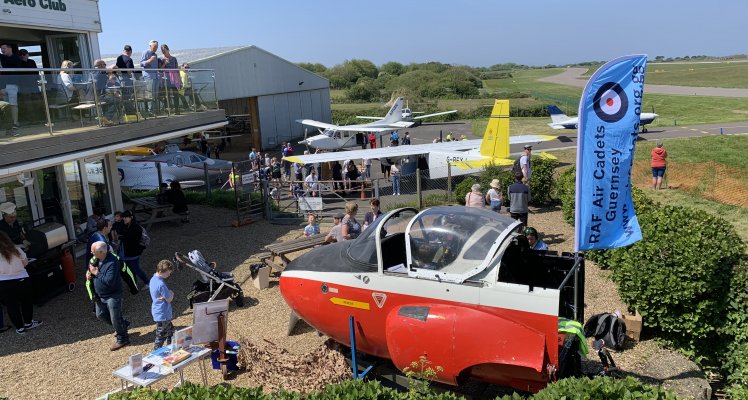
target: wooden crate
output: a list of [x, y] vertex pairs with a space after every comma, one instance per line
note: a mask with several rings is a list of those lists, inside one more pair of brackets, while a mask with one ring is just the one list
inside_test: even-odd
[[624, 314], [623, 318], [625, 322], [627, 331], [626, 335], [635, 341], [639, 341], [643, 325], [642, 318], [641, 314], [637, 310], [633, 314], [629, 313]]

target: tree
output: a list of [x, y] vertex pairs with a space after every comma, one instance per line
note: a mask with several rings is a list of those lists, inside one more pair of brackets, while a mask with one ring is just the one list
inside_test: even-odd
[[396, 62], [392, 61], [384, 64], [380, 67], [380, 74], [384, 73], [393, 76], [399, 76], [405, 72], [405, 67], [403, 64]]
[[300, 62], [302, 63], [296, 63], [296, 65], [300, 67], [308, 70], [314, 73], [320, 74], [324, 73], [327, 69], [328, 68], [319, 63], [306, 63]]

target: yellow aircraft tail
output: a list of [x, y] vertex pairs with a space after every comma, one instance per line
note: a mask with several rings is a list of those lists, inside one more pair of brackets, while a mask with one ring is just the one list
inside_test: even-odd
[[495, 100], [495, 102], [480, 147], [480, 155], [494, 159], [497, 158], [508, 158], [510, 153], [509, 144], [509, 100]]

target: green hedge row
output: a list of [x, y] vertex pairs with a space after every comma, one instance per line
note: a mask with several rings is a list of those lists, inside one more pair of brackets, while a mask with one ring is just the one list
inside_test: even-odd
[[[123, 392], [112, 395], [109, 399], [122, 400], [185, 400], [190, 399], [241, 400], [418, 400], [425, 399], [446, 400], [463, 399], [465, 398], [450, 392], [436, 393], [431, 390], [402, 392], [386, 387], [377, 381], [348, 380], [338, 384], [330, 384], [322, 391], [310, 393], [298, 393], [281, 390], [270, 393], [264, 393], [261, 387], [255, 388], [244, 388], [227, 385], [218, 385], [210, 388], [189, 383], [173, 389], [169, 392], [146, 388], [142, 388], [129, 392]], [[634, 378], [616, 379], [605, 377], [592, 379], [586, 378], [569, 378], [553, 383], [530, 398], [536, 400], [582, 399], [590, 400], [627, 399], [678, 400], [676, 395], [659, 387], [644, 384]], [[524, 398], [520, 395], [514, 394], [496, 398], [503, 400], [519, 400]]]

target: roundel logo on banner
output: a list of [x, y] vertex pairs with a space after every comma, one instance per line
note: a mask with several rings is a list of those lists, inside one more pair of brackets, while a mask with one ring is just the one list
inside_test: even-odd
[[593, 108], [597, 116], [602, 120], [609, 123], [617, 122], [625, 116], [628, 109], [628, 99], [623, 89], [619, 84], [613, 82], [609, 82], [602, 85], [598, 90], [593, 99]]

